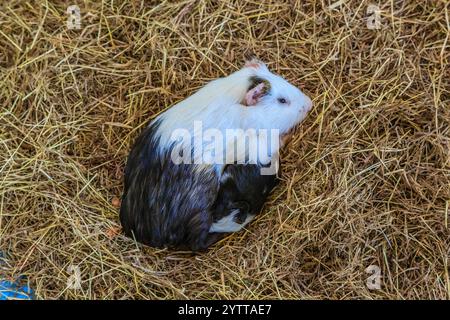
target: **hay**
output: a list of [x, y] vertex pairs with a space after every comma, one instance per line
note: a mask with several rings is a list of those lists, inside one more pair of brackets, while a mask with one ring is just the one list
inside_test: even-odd
[[[67, 1], [27, 1], [13, 0], [0, 3], [0, 250], [9, 257], [0, 267], [0, 277], [14, 279], [24, 274], [39, 298], [96, 299], [146, 298], [153, 299], [182, 298], [271, 298], [386, 299], [450, 298], [449, 259], [450, 145], [450, 72], [449, 65], [450, 25], [449, 4], [445, 1], [380, 1], [381, 29], [368, 29], [365, 18], [369, 1], [344, 1], [330, 9], [331, 1], [179, 1], [78, 1], [82, 15], [82, 30], [67, 30]], [[313, 98], [315, 106], [283, 154], [283, 180], [258, 220], [242, 232], [229, 237], [204, 254], [195, 255], [143, 247], [116, 232], [119, 225], [118, 210], [111, 201], [121, 193], [123, 166], [132, 141], [154, 115], [189, 95], [210, 80], [242, 67], [244, 56], [253, 53]], [[381, 268], [381, 289], [368, 289], [366, 268], [373, 264]], [[79, 288], [75, 276], [79, 272], [81, 279]]]

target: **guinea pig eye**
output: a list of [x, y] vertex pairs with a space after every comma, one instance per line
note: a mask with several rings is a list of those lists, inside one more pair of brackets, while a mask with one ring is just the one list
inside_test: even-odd
[[278, 98], [278, 102], [282, 104], [286, 104], [287, 102], [288, 101], [284, 98]]

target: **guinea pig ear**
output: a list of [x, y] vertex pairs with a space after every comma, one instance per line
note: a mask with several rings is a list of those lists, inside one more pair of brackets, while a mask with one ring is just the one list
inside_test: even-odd
[[244, 103], [247, 106], [253, 106], [257, 104], [260, 100], [270, 89], [270, 85], [268, 81], [264, 79], [258, 78], [260, 77], [253, 77], [249, 80], [251, 80], [251, 84], [245, 96]]
[[264, 89], [265, 85], [264, 83], [260, 83], [255, 87], [251, 89], [246, 93], [245, 98], [245, 105], [250, 106], [256, 105], [260, 99], [264, 94]]

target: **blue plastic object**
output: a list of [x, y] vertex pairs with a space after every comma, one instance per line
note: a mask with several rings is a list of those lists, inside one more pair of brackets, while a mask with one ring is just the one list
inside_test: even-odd
[[[0, 279], [0, 300], [29, 300], [33, 299], [33, 290], [26, 285], [21, 286], [20, 283], [23, 278], [23, 276], [16, 281], [12, 281], [4, 280]], [[6, 263], [6, 258], [2, 251], [0, 251], [0, 267]]]
[[32, 289], [25, 285], [26, 286], [20, 286], [17, 282], [13, 282], [5, 280], [0, 280], [0, 300], [19, 300], [17, 299], [25, 300], [29, 300], [33, 299], [33, 293]]

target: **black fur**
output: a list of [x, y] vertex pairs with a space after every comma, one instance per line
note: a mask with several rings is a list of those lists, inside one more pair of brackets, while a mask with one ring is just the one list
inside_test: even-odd
[[154, 136], [159, 123], [154, 123], [145, 129], [136, 141], [129, 155], [125, 171], [124, 191], [121, 204], [120, 217], [125, 234], [145, 244], [157, 247], [164, 247], [185, 248], [195, 250], [205, 249], [208, 244], [208, 232], [212, 221], [210, 209], [215, 200], [219, 186], [217, 177], [213, 174], [194, 174], [194, 165], [186, 164], [175, 165], [170, 158], [170, 150], [163, 156], [157, 154], [159, 140]]
[[253, 164], [233, 164], [225, 167], [217, 198], [214, 207], [214, 221], [217, 221], [238, 208], [239, 212], [235, 217], [235, 222], [242, 224], [248, 215], [255, 215], [260, 212], [270, 192], [276, 185], [279, 182], [275, 175], [260, 175], [261, 166]]
[[124, 189], [120, 212], [120, 219], [125, 234], [145, 244], [157, 247], [167, 247], [179, 249], [203, 250], [224, 236], [222, 233], [209, 233], [210, 225], [237, 208], [241, 211], [235, 218], [237, 223], [242, 223], [248, 214], [257, 214], [261, 209], [267, 196], [276, 183], [276, 176], [263, 176], [259, 174], [261, 166], [255, 165], [227, 165], [223, 171], [227, 178], [221, 180], [213, 169], [195, 173], [195, 165], [185, 164], [175, 165], [170, 158], [171, 149], [162, 154], [157, 154], [159, 139], [154, 136], [158, 126], [158, 122], [154, 122], [143, 131], [134, 144], [128, 158], [125, 170]]

